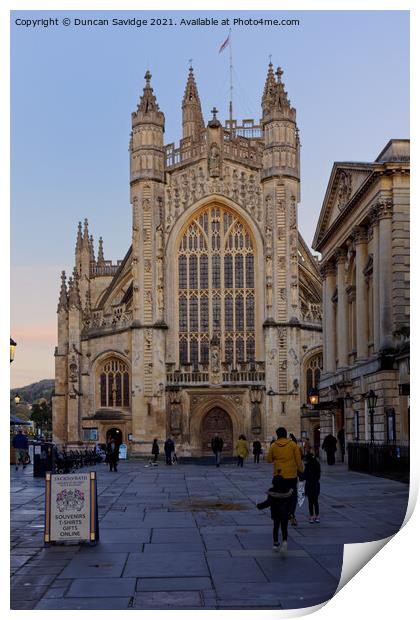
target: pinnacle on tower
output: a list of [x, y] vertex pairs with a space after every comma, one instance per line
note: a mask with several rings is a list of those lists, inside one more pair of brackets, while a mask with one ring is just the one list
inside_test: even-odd
[[103, 264], [104, 262], [103, 244], [103, 240], [102, 237], [99, 237], [98, 250], [98, 261], [97, 259], [98, 264]]
[[89, 241], [90, 253], [90, 258], [91, 262], [95, 262], [94, 242], [93, 236], [94, 235], [90, 235]]
[[89, 240], [88, 224], [88, 220], [86, 217], [84, 220], [83, 243], [88, 246]]
[[201, 132], [204, 128], [204, 123], [200, 100], [192, 66], [190, 66], [187, 82], [182, 103], [183, 133], [183, 138], [191, 137], [195, 140], [199, 138]]
[[67, 310], [68, 308], [68, 298], [66, 280], [66, 275], [64, 269], [61, 273], [61, 286], [60, 290], [58, 306], [57, 311], [63, 310]]
[[69, 308], [80, 308], [81, 305], [80, 300], [79, 286], [78, 281], [79, 281], [79, 277], [76, 266], [73, 271], [73, 277], [70, 277], [68, 281], [68, 302]]
[[275, 113], [277, 116], [283, 112], [291, 110], [290, 103], [288, 99], [284, 84], [282, 80], [283, 71], [279, 66], [274, 74], [272, 62], [270, 61], [269, 65], [264, 89], [262, 99], [263, 118]]
[[82, 224], [79, 220], [78, 226], [76, 244], [76, 253], [81, 251], [83, 241], [82, 232]]

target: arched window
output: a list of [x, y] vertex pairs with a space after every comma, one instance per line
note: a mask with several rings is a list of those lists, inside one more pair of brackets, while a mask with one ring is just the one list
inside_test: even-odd
[[109, 358], [101, 364], [99, 371], [99, 397], [100, 407], [105, 408], [130, 408], [130, 391], [129, 370], [127, 364], [116, 358]]
[[311, 357], [305, 364], [306, 368], [306, 393], [308, 400], [312, 389], [318, 389], [318, 387], [320, 380], [323, 362], [322, 353], [318, 353]]
[[209, 343], [213, 336], [219, 336], [222, 348], [222, 359], [236, 367], [237, 363], [255, 360], [255, 291], [254, 287], [255, 251], [250, 231], [244, 221], [234, 212], [222, 206], [208, 206], [193, 216], [188, 224], [180, 241], [178, 253], [178, 298], [179, 360], [181, 364], [190, 364], [207, 363], [209, 355]]

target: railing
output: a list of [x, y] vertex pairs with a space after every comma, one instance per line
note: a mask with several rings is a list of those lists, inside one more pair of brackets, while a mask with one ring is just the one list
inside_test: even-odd
[[122, 261], [118, 261], [117, 264], [112, 264], [112, 261], [104, 261], [103, 263], [97, 264], [91, 264], [90, 273], [91, 276], [114, 276], [117, 271]]
[[409, 444], [396, 443], [380, 444], [364, 442], [351, 442], [347, 444], [348, 458], [348, 465], [350, 470], [368, 473], [379, 476], [387, 477], [404, 482], [409, 482], [410, 459]]
[[[221, 381], [222, 385], [227, 385], [231, 386], [238, 385], [257, 385], [261, 386], [265, 384], [265, 371], [263, 362], [257, 362], [253, 364], [244, 363], [240, 369], [228, 368], [229, 364], [222, 364]], [[175, 370], [173, 364], [167, 364], [167, 386], [209, 386], [211, 378], [208, 364], [200, 364], [195, 368], [189, 368], [189, 365], [182, 366], [180, 370]]]

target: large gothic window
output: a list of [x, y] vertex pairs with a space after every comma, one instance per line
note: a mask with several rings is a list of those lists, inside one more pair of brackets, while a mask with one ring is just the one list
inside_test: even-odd
[[129, 370], [127, 364], [116, 358], [112, 358], [105, 361], [102, 365], [99, 371], [99, 397], [100, 407], [113, 408], [128, 408], [130, 404]]
[[222, 359], [236, 367], [237, 363], [255, 360], [255, 291], [254, 287], [255, 251], [250, 232], [245, 223], [232, 210], [218, 206], [208, 206], [195, 215], [186, 228], [180, 242], [178, 254], [178, 263], [179, 355], [181, 364], [189, 363], [196, 367], [198, 363], [207, 363], [209, 358], [209, 348], [212, 337], [218, 336], [222, 347]]

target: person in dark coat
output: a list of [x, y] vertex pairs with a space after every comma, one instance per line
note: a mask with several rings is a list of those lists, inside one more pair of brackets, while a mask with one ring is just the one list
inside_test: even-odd
[[309, 523], [320, 523], [319, 512], [319, 505], [318, 500], [320, 492], [320, 481], [321, 471], [320, 464], [313, 453], [309, 452], [306, 457], [306, 462], [303, 477], [305, 481], [305, 494], [308, 500], [309, 512]]
[[[257, 508], [261, 510], [270, 506], [271, 517], [273, 521], [273, 549], [276, 550], [280, 549], [283, 554], [287, 554], [288, 523], [293, 507], [293, 499], [294, 489], [289, 480], [278, 475], [273, 477], [272, 482], [272, 487], [268, 490], [267, 499], [263, 502], [257, 504]], [[282, 540], [281, 547], [278, 539], [280, 527], [281, 528]]]
[[107, 461], [109, 465], [109, 470], [117, 472], [117, 465], [119, 458], [119, 446], [115, 439], [111, 438], [106, 445], [106, 449]]
[[171, 437], [168, 437], [166, 441], [165, 440], [164, 448], [166, 460], [166, 464], [168, 465], [172, 465], [172, 454], [175, 450], [175, 446], [173, 441]]
[[22, 464], [24, 470], [26, 468], [26, 464], [28, 460], [28, 449], [29, 445], [27, 436], [23, 433], [21, 429], [18, 429], [18, 433], [14, 436], [12, 441], [12, 445], [15, 450], [15, 470], [18, 470], [20, 464]]
[[159, 453], [160, 451], [157, 438], [154, 438], [152, 446], [153, 464], [157, 464], [158, 458]]
[[254, 463], [259, 463], [260, 459], [260, 456], [262, 452], [262, 446], [260, 441], [259, 440], [255, 440], [253, 443], [253, 447]]
[[337, 440], [332, 434], [328, 434], [324, 439], [321, 448], [326, 452], [328, 465], [335, 465], [335, 453], [337, 449]]
[[221, 454], [223, 447], [224, 443], [222, 438], [218, 436], [217, 432], [212, 439], [211, 442], [211, 446], [212, 450], [215, 455], [216, 459], [216, 467], [220, 467]]

